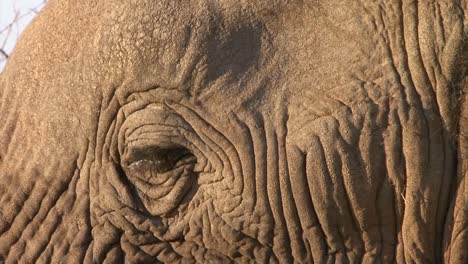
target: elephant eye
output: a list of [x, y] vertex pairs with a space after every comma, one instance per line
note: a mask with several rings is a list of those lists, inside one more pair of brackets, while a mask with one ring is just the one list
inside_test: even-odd
[[147, 171], [152, 171], [157, 173], [161, 173], [169, 171], [176, 167], [179, 162], [192, 155], [188, 150], [182, 147], [171, 147], [167, 148], [155, 147], [148, 147], [144, 148], [133, 148], [127, 153], [126, 158], [126, 167], [130, 169], [135, 169]]

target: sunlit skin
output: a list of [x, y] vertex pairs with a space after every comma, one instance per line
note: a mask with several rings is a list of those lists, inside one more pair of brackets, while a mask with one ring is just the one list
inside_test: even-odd
[[463, 38], [462, 6], [458, 3], [342, 1], [169, 1], [82, 1], [52, 0], [27, 30], [0, 80], [0, 112], [4, 121], [0, 123], [0, 260], [30, 262], [158, 262], [387, 263], [462, 263], [467, 259], [466, 214], [462, 185], [463, 165], [460, 121], [465, 113], [459, 94], [464, 70], [462, 66]]

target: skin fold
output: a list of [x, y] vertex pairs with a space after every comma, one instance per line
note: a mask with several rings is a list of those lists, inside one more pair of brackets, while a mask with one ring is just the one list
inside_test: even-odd
[[0, 78], [0, 263], [179, 263], [468, 263], [468, 202], [467, 161], [468, 106], [465, 100], [467, 44], [466, 1], [333, 1], [160, 0], [51, 0], [24, 34]]

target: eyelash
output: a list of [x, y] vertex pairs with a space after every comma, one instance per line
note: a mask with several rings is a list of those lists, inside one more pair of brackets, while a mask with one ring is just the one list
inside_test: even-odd
[[[143, 154], [139, 154], [144, 158], [136, 158], [135, 161], [130, 162], [126, 167], [132, 170], [134, 169], [143, 170], [152, 170], [158, 173], [163, 173], [174, 169], [177, 164], [182, 160], [186, 160], [194, 155], [187, 150], [188, 149], [177, 148], [173, 149], [163, 149], [145, 150]], [[185, 164], [193, 163], [194, 161], [190, 162]]]

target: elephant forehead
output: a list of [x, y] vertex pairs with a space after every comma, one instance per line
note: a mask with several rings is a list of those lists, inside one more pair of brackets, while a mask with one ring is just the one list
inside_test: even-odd
[[[87, 4], [83, 1], [57, 1], [51, 3], [35, 24], [36, 28], [44, 27], [47, 19], [53, 17], [56, 24], [47, 27], [53, 35], [41, 30], [28, 36], [25, 47], [36, 47], [41, 42], [40, 48], [33, 49], [38, 55], [33, 56], [24, 48], [23, 59], [32, 58], [48, 66], [37, 69], [42, 72], [47, 71], [43, 79], [53, 84], [62, 78], [65, 84], [89, 91], [77, 94], [88, 94], [90, 89], [104, 90], [104, 101], [109, 102], [116, 92], [122, 94], [121, 98], [127, 98], [129, 94], [158, 87], [178, 90], [202, 102], [210, 100], [210, 107], [232, 108], [237, 109], [246, 106], [267, 108], [274, 104], [273, 99], [287, 100], [286, 95], [297, 95], [300, 103], [305, 96], [322, 97], [326, 91], [338, 86], [345, 87], [352, 75], [365, 79], [377, 79], [381, 74], [382, 58], [373, 46], [376, 33], [372, 28], [372, 21], [367, 19], [359, 2], [338, 4], [333, 1], [316, 5], [310, 1], [199, 1], [97, 1], [97, 5]], [[53, 94], [71, 92], [54, 85], [44, 85], [37, 88]], [[57, 71], [71, 73], [57, 75]]]
[[95, 37], [96, 55], [101, 62], [108, 67], [112, 77], [123, 79], [124, 94], [147, 89], [152, 86], [181, 89], [202, 100], [209, 99], [221, 102], [233, 97], [240, 98], [238, 102], [254, 101], [272, 94], [276, 96], [283, 90], [302, 96], [305, 91], [317, 95], [317, 91], [326, 91], [350, 82], [350, 76], [358, 76], [362, 79], [377, 79], [381, 74], [382, 56], [377, 56], [374, 39], [378, 32], [373, 28], [371, 15], [361, 14], [364, 6], [360, 4], [313, 4], [292, 5], [288, 8], [278, 9], [274, 15], [259, 9], [264, 1], [255, 1], [251, 4], [233, 1], [172, 1], [161, 1], [117, 2], [106, 6]]
[[182, 5], [175, 11], [175, 2], [159, 1], [142, 1], [137, 4], [130, 2], [115, 1], [102, 7], [103, 15], [98, 17], [99, 26], [96, 32], [95, 39], [99, 53], [97, 54], [104, 59], [111, 59], [116, 68], [133, 67], [141, 67], [142, 63], [158, 63], [162, 64], [166, 61], [174, 61], [178, 59], [183, 55], [176, 49], [183, 45], [187, 45], [186, 41], [189, 26], [193, 17], [193, 12]]
[[221, 3], [205, 1], [188, 1], [183, 4], [175, 1], [141, 1], [136, 4], [128, 3], [116, 3], [112, 6], [105, 6], [104, 16], [100, 18], [94, 41], [95, 56], [99, 64], [105, 65], [110, 79], [121, 79], [121, 92], [125, 94], [146, 90], [155, 86], [186, 91], [195, 96], [220, 95], [219, 90], [223, 90], [222, 95], [241, 96], [246, 93], [251, 94], [260, 88], [261, 79], [267, 77], [272, 70], [265, 66], [272, 61], [274, 54], [271, 49], [272, 44], [268, 40], [268, 34], [262, 22], [258, 20], [251, 10], [241, 11], [241, 6], [234, 3], [228, 9]]

